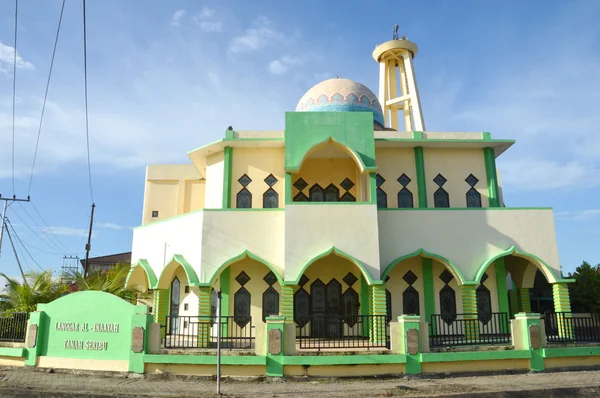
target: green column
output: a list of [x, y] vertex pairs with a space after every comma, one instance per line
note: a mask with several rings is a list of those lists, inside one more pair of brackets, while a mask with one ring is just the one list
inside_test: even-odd
[[479, 338], [479, 322], [477, 312], [476, 289], [478, 285], [472, 284], [468, 285], [462, 285], [462, 295], [463, 311], [465, 323], [465, 338], [469, 341], [477, 341]]
[[369, 189], [370, 195], [369, 202], [373, 204], [377, 204], [377, 190], [376, 173], [370, 173], [369, 177], [369, 181], [370, 187], [369, 185], [370, 191]]
[[519, 288], [518, 290], [517, 288], [517, 293], [519, 304], [519, 312], [531, 313], [531, 306], [530, 299], [529, 288]]
[[566, 283], [552, 283], [553, 293], [554, 309], [557, 314], [558, 333], [560, 337], [573, 337], [573, 330], [571, 318], [571, 311], [569, 291]]
[[232, 176], [233, 149], [232, 147], [231, 147], [224, 147], [224, 161], [223, 184], [223, 189], [222, 208], [231, 208]]
[[293, 285], [281, 285], [281, 295], [280, 310], [279, 314], [285, 317], [285, 323], [294, 323], [294, 305], [293, 300], [294, 294], [293, 289]]
[[290, 205], [293, 201], [292, 192], [292, 178], [291, 173], [286, 173], [285, 176], [285, 203]]
[[386, 318], [387, 313], [386, 304], [385, 285], [382, 283], [370, 286], [371, 294], [371, 301], [372, 305], [370, 314], [378, 316], [373, 320], [370, 330], [371, 334], [370, 337], [370, 341], [378, 343], [386, 342], [386, 327], [387, 323]]
[[[367, 282], [362, 273], [360, 273], [360, 314], [364, 316], [370, 315], [371, 307], [371, 302], [370, 295], [369, 286]], [[363, 336], [369, 336], [370, 324], [368, 318], [362, 318], [366, 321], [363, 322]]]
[[419, 335], [420, 327], [420, 316], [415, 316], [403, 315], [397, 318], [400, 326], [401, 340], [401, 353], [406, 355], [405, 374], [420, 374], [422, 370], [421, 366], [420, 353], [421, 351], [420, 340], [418, 346], [419, 346], [416, 354], [409, 354], [407, 344], [407, 334], [408, 330], [415, 329]]
[[[43, 331], [47, 330], [48, 326], [46, 326], [50, 320], [44, 311], [37, 311], [30, 313], [28, 325], [26, 344], [27, 355], [24, 362], [25, 366], [37, 366], [37, 358], [45, 348], [43, 345], [44, 341], [43, 336]], [[29, 345], [29, 327], [32, 325], [37, 325], [37, 334], [34, 347]]]
[[211, 311], [211, 305], [212, 287], [199, 287], [198, 292], [198, 348], [205, 348], [210, 346]]
[[169, 304], [169, 297], [170, 289], [155, 289], [153, 293], [154, 322], [161, 325], [161, 337], [164, 338], [166, 334], [166, 318], [168, 314]]
[[484, 148], [484, 156], [488, 189], [489, 207], [500, 207], [499, 192], [495, 157], [493, 148], [486, 147], [488, 148]]
[[[504, 258], [500, 258], [494, 261], [495, 265], [496, 284], [498, 303], [498, 312], [506, 314], [507, 321], [510, 317], [510, 311], [509, 307], [508, 294], [506, 282], [506, 273], [504, 261]], [[500, 326], [502, 331], [505, 332], [506, 325], [503, 321]]]
[[513, 290], [509, 290], [508, 294], [509, 302], [510, 316], [512, 317], [519, 312], [519, 303], [518, 294], [516, 289], [511, 289]]
[[426, 178], [425, 173], [424, 158], [423, 151], [423, 147], [414, 147], [414, 152], [416, 172], [417, 179], [418, 197], [418, 202], [419, 208], [427, 208]]
[[143, 352], [136, 353], [131, 350], [129, 356], [129, 372], [144, 374], [144, 365], [143, 356], [147, 353], [148, 349], [148, 338], [149, 326], [152, 321], [152, 316], [148, 314], [141, 314], [139, 313], [132, 315], [131, 332], [133, 333], [134, 327], [140, 327], [144, 330], [144, 335]]
[[[431, 317], [435, 311], [435, 294], [433, 272], [432, 259], [421, 257], [422, 265], [423, 279], [424, 289], [424, 293], [425, 321], [431, 324], [432, 320]], [[435, 330], [435, 325], [432, 325], [433, 330]]]
[[230, 304], [229, 306], [230, 298], [230, 268], [228, 267], [222, 271], [219, 278], [220, 282], [221, 296], [221, 316], [228, 316], [229, 312]]

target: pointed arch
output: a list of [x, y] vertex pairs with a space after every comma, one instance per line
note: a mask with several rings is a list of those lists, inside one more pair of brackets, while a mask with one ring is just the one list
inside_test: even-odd
[[311, 153], [320, 148], [328, 145], [332, 145], [336, 148], [339, 149], [348, 155], [355, 162], [359, 169], [361, 174], [368, 172], [373, 172], [377, 170], [377, 167], [367, 167], [361, 158], [354, 150], [330, 137], [326, 138], [326, 139], [316, 143], [306, 151], [299, 164], [297, 167], [286, 167], [285, 171], [291, 173], [295, 173], [299, 172], [303, 165], [305, 161], [309, 158]]
[[486, 260], [479, 268], [475, 277], [475, 282], [479, 283], [483, 275], [489, 266], [496, 260], [503, 257], [510, 256], [520, 257], [529, 261], [538, 269], [543, 273], [549, 283], [555, 283], [561, 279], [557, 277], [553, 270], [550, 266], [537, 256], [530, 253], [518, 250], [514, 245], [506, 250]]
[[169, 288], [172, 278], [165, 278], [169, 275], [170, 276], [174, 275], [177, 268], [181, 266], [186, 274], [187, 280], [189, 286], [198, 286], [200, 285], [198, 277], [192, 266], [188, 263], [182, 255], [175, 254], [172, 258], [167, 264], [168, 264], [162, 271], [157, 283], [156, 284], [156, 288]]
[[152, 289], [156, 287], [158, 281], [156, 276], [152, 268], [146, 259], [139, 259], [137, 263], [133, 264], [132, 265], [125, 282], [125, 287], [129, 287], [130, 280], [134, 272], [144, 272], [148, 283], [148, 289]]
[[413, 252], [402, 256], [397, 258], [390, 263], [386, 268], [381, 277], [382, 280], [384, 280], [395, 266], [401, 262], [407, 259], [419, 256], [432, 259], [437, 261], [444, 265], [448, 270], [457, 280], [459, 285], [470, 284], [464, 277], [461, 271], [448, 259], [440, 255], [433, 253], [428, 252], [421, 248]]
[[377, 284], [382, 281], [375, 281], [368, 272], [365, 268], [363, 263], [354, 257], [340, 250], [333, 246], [328, 250], [314, 257], [306, 263], [298, 274], [295, 280], [286, 282], [287, 285], [294, 284], [299, 284], [300, 279], [307, 269], [314, 263], [319, 260], [332, 254], [349, 261], [358, 267], [360, 271], [369, 285]]
[[212, 287], [215, 281], [220, 274], [224, 270], [231, 265], [246, 258], [248, 258], [263, 264], [269, 268], [273, 272], [277, 279], [280, 284], [283, 284], [283, 279], [280, 275], [279, 271], [274, 268], [274, 266], [267, 261], [256, 255], [247, 250], [246, 250], [239, 255], [234, 257], [224, 262], [214, 273], [213, 273], [208, 282], [200, 283], [199, 286]]

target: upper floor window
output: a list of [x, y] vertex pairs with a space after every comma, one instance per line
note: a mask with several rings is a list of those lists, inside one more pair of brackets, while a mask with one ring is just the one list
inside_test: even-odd
[[237, 193], [236, 198], [236, 208], [252, 208], [252, 196], [251, 192], [246, 188], [252, 181], [247, 174], [243, 174], [238, 181], [242, 186], [243, 188]]
[[387, 195], [383, 189], [382, 190], [381, 186], [385, 181], [385, 180], [380, 174], [376, 174], [376, 182], [377, 190], [376, 188], [377, 202], [377, 207], [380, 208], [387, 208]]
[[278, 193], [272, 187], [278, 182], [277, 178], [271, 174], [266, 177], [264, 181], [269, 187], [263, 195], [263, 208], [279, 208], [279, 200]]
[[152, 213], [152, 217], [154, 218], [158, 217], [159, 213], [158, 210], [153, 210]]
[[403, 173], [398, 179], [397, 181], [401, 184], [402, 188], [397, 195], [398, 204], [398, 208], [413, 208], [414, 206], [413, 199], [413, 195], [411, 191], [406, 186], [412, 181], [407, 175]]
[[470, 187], [466, 194], [466, 201], [467, 207], [482, 207], [481, 199], [481, 195], [475, 187], [479, 180], [471, 173], [465, 180]]
[[434, 193], [434, 206], [437, 208], [446, 208], [450, 207], [449, 198], [449, 194], [441, 187], [448, 181], [439, 173], [433, 180], [435, 184], [439, 187]]

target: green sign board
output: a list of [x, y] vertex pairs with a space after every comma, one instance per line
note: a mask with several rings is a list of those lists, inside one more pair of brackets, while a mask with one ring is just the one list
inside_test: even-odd
[[96, 291], [85, 291], [69, 294], [48, 304], [38, 304], [38, 310], [44, 314], [39, 331], [40, 356], [70, 358], [93, 359], [128, 360], [130, 356], [132, 341], [132, 315], [146, 313], [148, 307], [133, 305], [112, 294]]

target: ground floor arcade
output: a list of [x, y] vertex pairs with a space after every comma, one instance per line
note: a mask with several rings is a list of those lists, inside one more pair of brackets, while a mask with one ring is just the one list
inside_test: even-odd
[[[297, 276], [285, 280], [282, 271], [247, 251], [223, 264], [207, 283], [199, 283], [197, 276], [183, 258], [175, 256], [157, 279], [148, 265], [141, 263], [133, 267], [127, 283], [147, 289], [151, 296], [146, 299], [156, 322], [160, 324], [166, 347], [211, 347], [216, 340], [215, 316], [219, 311], [222, 323], [221, 334], [231, 348], [251, 348], [257, 328], [264, 328], [267, 317], [282, 314], [289, 325], [294, 327], [299, 349], [384, 347], [389, 346], [389, 323], [402, 315], [415, 315], [428, 325], [431, 346], [510, 343], [510, 319], [518, 312], [531, 312], [530, 291], [539, 275], [552, 285], [553, 299], [552, 313], [571, 313], [566, 279], [558, 279], [533, 256], [525, 255], [513, 249], [483, 264], [474, 280], [467, 280], [460, 270], [443, 257], [420, 250], [397, 259], [382, 270], [380, 280], [374, 280], [357, 260], [333, 248], [311, 260]], [[217, 311], [217, 291], [221, 291], [221, 308]]]

